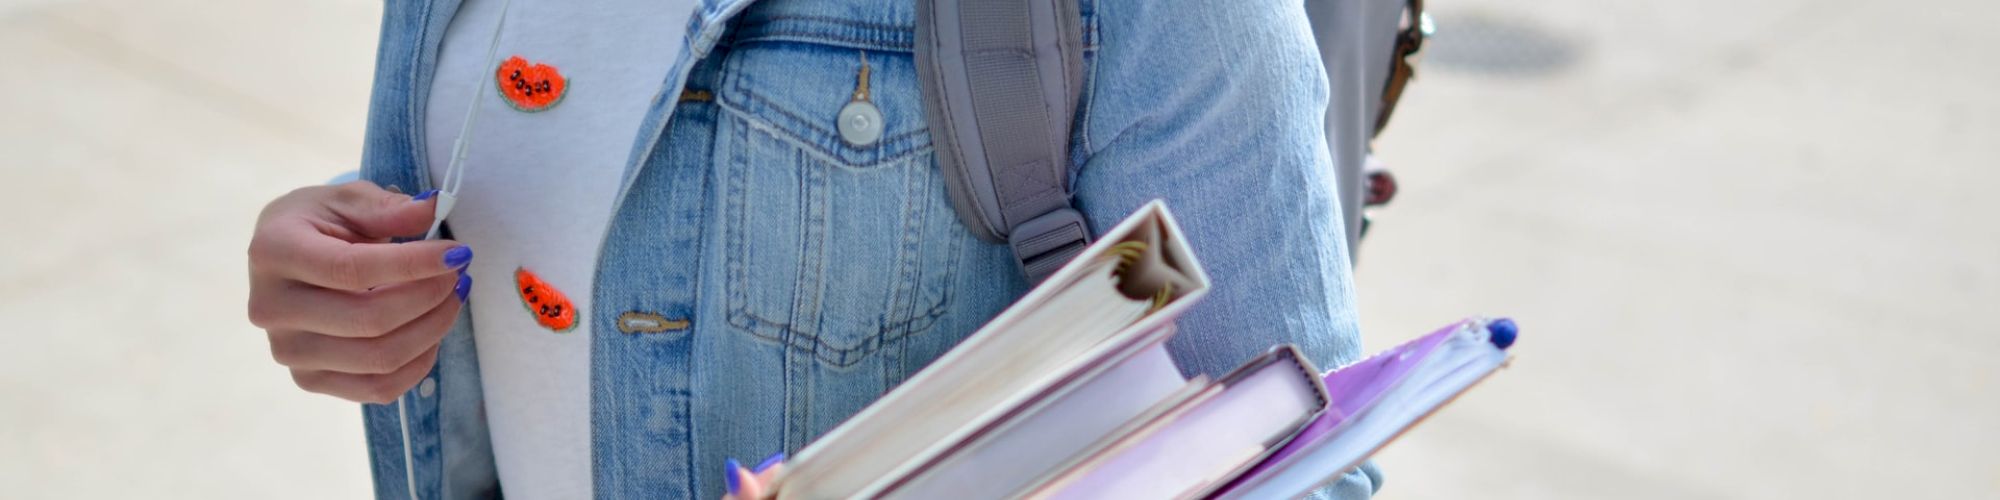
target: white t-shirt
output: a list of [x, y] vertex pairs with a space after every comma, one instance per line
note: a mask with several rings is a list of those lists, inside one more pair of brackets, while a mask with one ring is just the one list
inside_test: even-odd
[[[469, 134], [470, 145], [458, 204], [448, 219], [456, 239], [474, 248], [470, 301], [488, 420], [499, 477], [507, 496], [521, 498], [585, 498], [591, 495], [590, 364], [591, 327], [588, 317], [596, 261], [623, 170], [640, 123], [676, 56], [694, 0], [513, 0], [493, 61], [484, 60], [501, 12], [501, 0], [470, 0], [463, 4], [445, 34], [426, 112], [427, 154], [433, 182], [441, 182], [477, 78], [489, 79], [476, 104], [482, 108]], [[500, 63], [514, 56], [554, 67], [569, 83], [559, 102], [540, 112], [523, 112], [510, 105], [499, 87], [514, 87], [508, 80], [494, 78]], [[516, 268], [526, 268], [568, 297], [576, 311], [574, 329], [562, 333], [540, 325], [514, 286]]]

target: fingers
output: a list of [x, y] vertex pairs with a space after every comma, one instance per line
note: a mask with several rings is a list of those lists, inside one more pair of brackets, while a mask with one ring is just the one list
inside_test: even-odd
[[372, 239], [418, 236], [427, 232], [434, 219], [436, 189], [412, 196], [384, 190], [369, 182], [357, 181], [332, 187], [332, 194], [327, 198], [326, 207], [345, 227], [363, 238]]
[[764, 484], [748, 471], [744, 469], [738, 469], [737, 473], [740, 477], [740, 486], [735, 495], [742, 499], [750, 499], [752, 500], [764, 498], [766, 489]]
[[250, 298], [249, 315], [252, 324], [269, 331], [298, 330], [339, 337], [366, 338], [383, 336], [443, 304], [461, 302], [459, 290], [470, 286], [471, 277], [461, 274], [445, 274], [412, 282], [387, 286], [360, 293], [329, 289], [272, 277], [252, 278], [255, 291]]
[[762, 497], [762, 489], [755, 476], [750, 470], [745, 468], [733, 458], [725, 460], [725, 500], [755, 500]]
[[303, 188], [272, 202], [261, 215], [249, 251], [252, 275], [274, 274], [328, 288], [356, 291], [444, 274], [471, 261], [471, 250], [450, 242], [413, 242], [405, 244], [385, 244], [389, 237], [421, 235], [429, 228], [436, 201], [426, 193], [416, 198], [386, 191], [368, 182], [354, 182], [335, 187]]
[[471, 248], [446, 240], [418, 241], [403, 243], [349, 242], [326, 234], [308, 220], [300, 219], [289, 221], [277, 221], [260, 228], [250, 247], [250, 258], [254, 273], [273, 274], [327, 288], [351, 291], [362, 291], [379, 286], [417, 280], [447, 274], [468, 264], [472, 258]]
[[325, 394], [356, 402], [386, 404], [395, 400], [403, 393], [413, 387], [427, 375], [436, 361], [438, 347], [432, 346], [410, 362], [389, 373], [376, 375], [355, 374], [325, 371], [292, 369], [292, 375], [295, 383], [301, 388], [310, 392]]
[[436, 361], [437, 346], [460, 310], [471, 279], [453, 271], [465, 269], [473, 256], [469, 248], [451, 241], [420, 241], [401, 244], [385, 243], [392, 237], [421, 235], [429, 229], [437, 202], [427, 193], [413, 197], [387, 191], [365, 181], [336, 186], [302, 188], [271, 202], [260, 215], [249, 249], [251, 288], [249, 311], [251, 322], [267, 330], [274, 359], [290, 368], [295, 382], [303, 389], [361, 402], [388, 402], [417, 383]]
[[448, 333], [461, 308], [460, 302], [451, 299], [389, 334], [371, 338], [347, 338], [294, 330], [273, 330], [268, 334], [273, 358], [280, 364], [295, 369], [369, 375], [388, 374], [407, 364], [428, 349], [437, 345]]
[[784, 453], [780, 452], [765, 459], [753, 468], [745, 468], [733, 458], [726, 460], [725, 467], [726, 480], [724, 485], [727, 489], [724, 500], [756, 500], [761, 499], [772, 493], [771, 487], [783, 469]]
[[758, 472], [755, 476], [759, 483], [767, 486], [773, 483], [784, 468], [783, 464], [777, 464]]

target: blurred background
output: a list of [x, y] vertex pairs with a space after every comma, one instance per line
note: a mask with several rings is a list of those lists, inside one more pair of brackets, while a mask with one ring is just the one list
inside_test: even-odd
[[[1441, 31], [1378, 151], [1403, 184], [1360, 248], [1358, 279], [1367, 344], [1378, 350], [1473, 312], [1516, 316], [1525, 329], [1513, 365], [1380, 454], [1389, 478], [1380, 498], [2000, 498], [2000, 314], [2000, 154], [2000, 4], [1971, 1], [1430, 1]], [[262, 333], [244, 322], [246, 242], [262, 203], [295, 187], [318, 183], [357, 164], [380, 5], [376, 0], [0, 0], [0, 42], [6, 62], [0, 96], [0, 317], [0, 476], [8, 498], [365, 498], [370, 490], [357, 406], [300, 392], [270, 359]]]

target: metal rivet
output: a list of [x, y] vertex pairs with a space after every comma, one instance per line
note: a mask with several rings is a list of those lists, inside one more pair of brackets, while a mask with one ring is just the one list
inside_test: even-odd
[[855, 101], [849, 103], [839, 112], [837, 126], [842, 139], [851, 146], [862, 147], [873, 145], [881, 137], [883, 130], [883, 121], [881, 113], [872, 103], [865, 101]]
[[434, 395], [436, 391], [436, 383], [434, 377], [426, 377], [420, 384], [418, 388], [419, 395], [422, 397], [430, 397]]

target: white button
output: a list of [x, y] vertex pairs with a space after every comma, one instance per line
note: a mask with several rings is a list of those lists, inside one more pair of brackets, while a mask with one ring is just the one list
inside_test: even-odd
[[862, 147], [873, 145], [881, 136], [883, 129], [883, 119], [879, 111], [872, 103], [865, 101], [852, 101], [839, 112], [837, 126], [842, 139], [851, 146]]
[[418, 388], [419, 396], [426, 397], [430, 397], [434, 395], [436, 390], [436, 383], [434, 377], [428, 377], [423, 379]]

